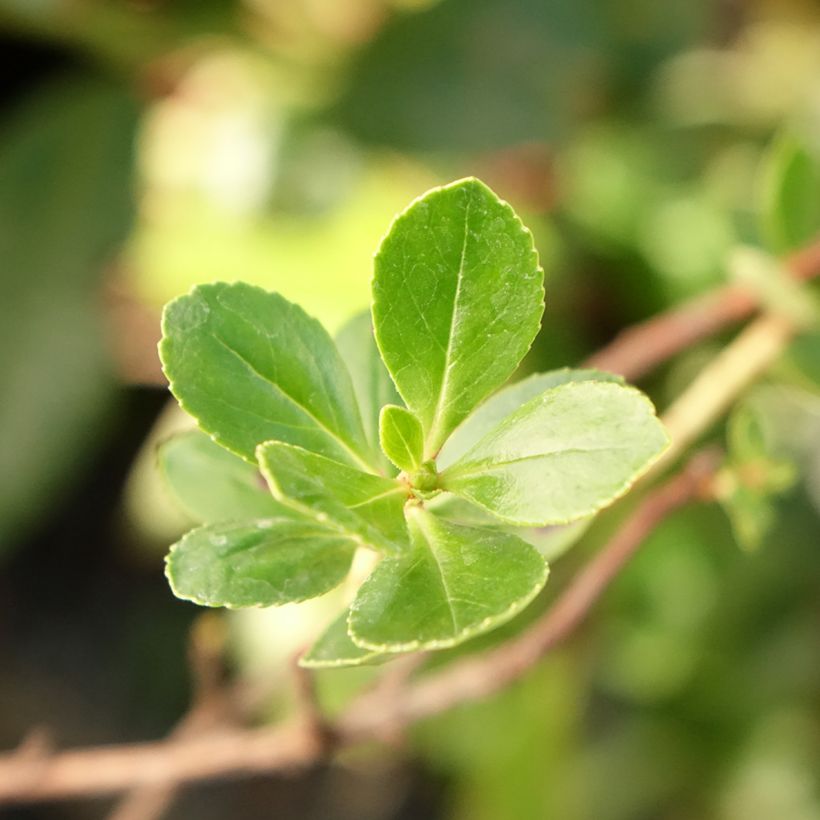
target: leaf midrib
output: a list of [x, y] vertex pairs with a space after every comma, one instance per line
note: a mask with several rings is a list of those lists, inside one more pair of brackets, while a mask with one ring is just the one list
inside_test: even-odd
[[435, 548], [433, 545], [434, 539], [430, 534], [423, 520], [423, 516], [416, 517], [416, 523], [422, 535], [438, 571], [440, 582], [445, 594], [445, 599], [450, 617], [453, 633], [453, 637], [457, 636], [461, 630], [458, 626], [456, 614], [452, 604], [453, 597], [451, 593], [440, 561]]
[[247, 359], [220, 336], [216, 332], [212, 332], [211, 336], [219, 344], [242, 363], [254, 376], [280, 393], [283, 398], [290, 402], [340, 445], [346, 453], [352, 457], [358, 466], [364, 468], [366, 472], [373, 474], [373, 467], [354, 451], [349, 444], [337, 433], [330, 428], [305, 406], [285, 390], [279, 383], [272, 380], [260, 371]]
[[611, 445], [596, 447], [573, 447], [511, 458], [499, 458], [495, 460], [471, 461], [467, 463], [461, 468], [455, 465], [444, 471], [441, 478], [456, 476], [460, 477], [487, 472], [495, 468], [513, 464], [571, 454], [603, 452], [623, 450], [631, 451], [633, 447], [624, 445]]
[[464, 276], [464, 267], [469, 235], [469, 219], [473, 196], [472, 190], [469, 190], [466, 202], [464, 216], [464, 233], [457, 277], [456, 289], [454, 293], [447, 347], [445, 351], [445, 366], [437, 402], [427, 439], [426, 446], [425, 458], [432, 458], [436, 453], [429, 450], [438, 450], [437, 440], [441, 423], [441, 418], [445, 408], [446, 396], [453, 364], [452, 357], [453, 343], [457, 321], [458, 310]]

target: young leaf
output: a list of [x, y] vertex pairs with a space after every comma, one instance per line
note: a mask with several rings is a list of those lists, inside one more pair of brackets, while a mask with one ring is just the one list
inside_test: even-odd
[[[389, 404], [401, 405], [401, 399], [385, 366], [375, 342], [370, 311], [366, 311], [355, 317], [342, 327], [336, 337], [336, 346], [350, 373], [361, 412], [365, 432], [374, 453], [379, 447], [379, 418], [382, 407]], [[381, 466], [393, 469], [389, 461], [381, 455]]]
[[298, 661], [299, 665], [306, 668], [333, 668], [378, 663], [391, 659], [394, 655], [364, 648], [357, 645], [351, 640], [348, 631], [348, 611], [344, 611], [327, 629]]
[[246, 607], [278, 605], [305, 600], [323, 594], [339, 584], [348, 573], [356, 545], [351, 538], [318, 525], [312, 520], [274, 517], [250, 522], [216, 524], [193, 530], [172, 547], [166, 559], [166, 574], [176, 596], [206, 606]]
[[534, 374], [510, 385], [497, 392], [484, 403], [462, 423], [446, 441], [436, 462], [440, 469], [445, 468], [460, 458], [485, 435], [493, 429], [503, 420], [526, 402], [552, 388], [565, 383], [585, 381], [605, 381], [623, 384], [623, 379], [617, 375], [591, 369], [577, 369], [563, 368], [544, 373]]
[[377, 341], [386, 364], [407, 406], [416, 413], [426, 434], [424, 459], [433, 458], [451, 431], [489, 394], [507, 380], [531, 345], [538, 330], [543, 308], [543, 275], [531, 237], [511, 208], [477, 179], [466, 179], [429, 192], [396, 219], [376, 256], [373, 289], [373, 315]]
[[275, 516], [293, 518], [292, 510], [274, 499], [257, 469], [218, 445], [202, 432], [193, 430], [175, 435], [160, 444], [157, 450], [158, 466], [168, 488], [183, 511], [195, 521], [205, 523], [263, 518]]
[[382, 450], [396, 467], [407, 472], [418, 470], [423, 460], [423, 433], [420, 422], [412, 412], [402, 407], [389, 405], [382, 409], [379, 426], [380, 442]]
[[410, 545], [402, 509], [409, 494], [406, 486], [398, 481], [362, 472], [301, 448], [279, 442], [268, 442], [258, 446], [257, 456], [263, 473], [277, 499], [324, 525], [343, 533], [361, 545], [392, 554]]
[[383, 559], [360, 589], [351, 607], [349, 622], [350, 636], [356, 644], [369, 649], [394, 652], [449, 647], [493, 628], [508, 620], [529, 603], [544, 585], [548, 572], [545, 562], [532, 546], [511, 534], [450, 524], [419, 507], [409, 507], [407, 516], [412, 539], [412, 549], [398, 556]]
[[289, 442], [368, 470], [372, 457], [365, 436], [351, 379], [332, 341], [320, 324], [281, 296], [241, 283], [231, 284], [219, 283], [200, 286], [166, 306], [163, 317], [163, 338], [160, 344], [160, 356], [173, 393], [186, 411], [223, 446], [253, 463], [257, 444], [273, 439]]
[[441, 474], [440, 486], [472, 501], [508, 523], [535, 526], [564, 523], [589, 515], [623, 494], [665, 448], [669, 440], [648, 399], [637, 390], [614, 383], [580, 382], [554, 387], [524, 405], [483, 438], [464, 457]]

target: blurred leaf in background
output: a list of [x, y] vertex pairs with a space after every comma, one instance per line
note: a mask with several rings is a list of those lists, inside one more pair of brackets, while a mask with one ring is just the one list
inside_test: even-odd
[[133, 213], [131, 181], [137, 106], [122, 87], [79, 77], [44, 89], [0, 126], [0, 254], [3, 290], [0, 300], [0, 379], [4, 387], [0, 408], [0, 473], [4, 485], [0, 497], [0, 550], [9, 547], [26, 528], [36, 524], [38, 509], [72, 481], [104, 433], [104, 420], [112, 398], [109, 364], [99, 324], [100, 276], [130, 229]]

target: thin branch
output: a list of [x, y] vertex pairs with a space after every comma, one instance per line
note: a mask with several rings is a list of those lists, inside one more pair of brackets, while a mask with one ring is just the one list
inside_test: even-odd
[[[521, 676], [559, 642], [574, 630], [641, 543], [670, 513], [702, 495], [715, 464], [714, 454], [697, 456], [682, 472], [649, 494], [623, 527], [562, 594], [545, 616], [520, 636], [494, 650], [452, 664], [398, 692], [380, 687], [353, 704], [332, 727], [337, 748], [372, 740], [461, 703], [495, 693]], [[302, 719], [273, 728], [218, 730], [191, 738], [67, 751], [34, 759], [11, 755], [0, 757], [0, 803], [27, 802], [106, 794], [140, 786], [176, 787], [189, 782], [283, 771], [315, 764], [326, 751], [316, 743], [314, 728]]]
[[663, 414], [663, 420], [673, 442], [652, 471], [654, 475], [682, 454], [728, 410], [736, 399], [780, 357], [794, 334], [795, 330], [792, 320], [772, 313], [758, 318], [744, 328], [738, 336], [706, 365], [694, 380]]
[[[586, 360], [585, 366], [620, 374], [630, 381], [639, 379], [687, 348], [751, 316], [758, 307], [756, 295], [739, 285], [729, 285], [703, 295], [641, 323], [632, 326], [621, 332], [613, 341]], [[795, 253], [784, 261], [784, 265], [796, 281], [806, 281], [820, 276], [820, 242], [816, 242]]]

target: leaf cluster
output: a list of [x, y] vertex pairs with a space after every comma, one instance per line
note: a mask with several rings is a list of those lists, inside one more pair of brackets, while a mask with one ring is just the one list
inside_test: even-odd
[[450, 647], [508, 620], [531, 601], [547, 580], [548, 568], [532, 529], [583, 521], [621, 495], [666, 446], [667, 437], [646, 397], [607, 373], [567, 370], [538, 374], [498, 391], [515, 371], [539, 330], [544, 306], [543, 275], [531, 237], [509, 205], [474, 178], [429, 191], [396, 219], [375, 258], [372, 317], [357, 317], [333, 341], [321, 325], [283, 297], [240, 283], [203, 285], [165, 307], [160, 355], [174, 395], [212, 441], [196, 431], [171, 440], [161, 450], [161, 464], [173, 490], [192, 515], [205, 523], [173, 546], [167, 560], [167, 575], [177, 596], [205, 605], [235, 607], [280, 605], [322, 595], [346, 579], [357, 550], [374, 553], [375, 566], [343, 612], [302, 661], [317, 666], [361, 663], [412, 650]]

